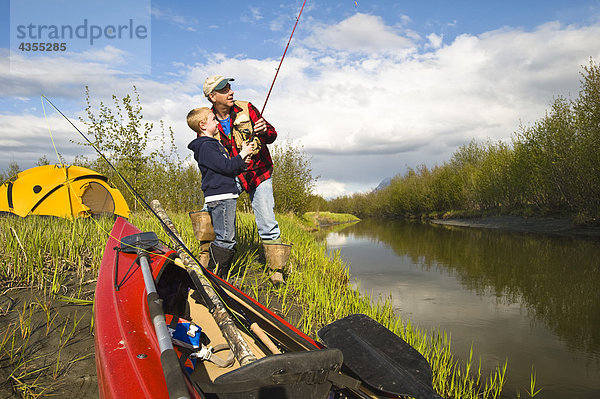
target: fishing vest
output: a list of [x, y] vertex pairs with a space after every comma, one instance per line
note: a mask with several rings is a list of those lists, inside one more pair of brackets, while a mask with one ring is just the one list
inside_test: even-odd
[[232, 135], [239, 151], [242, 147], [242, 142], [247, 141], [253, 141], [255, 144], [255, 148], [252, 153], [252, 155], [256, 155], [260, 151], [262, 144], [259, 138], [254, 135], [253, 125], [249, 113], [249, 103], [245, 101], [236, 101], [233, 103], [242, 109], [242, 111], [237, 113], [232, 121]]

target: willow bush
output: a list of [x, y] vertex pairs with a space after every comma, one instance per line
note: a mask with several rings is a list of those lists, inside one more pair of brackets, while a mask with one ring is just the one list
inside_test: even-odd
[[274, 165], [273, 178], [273, 187], [276, 211], [284, 213], [290, 212], [301, 215], [308, 210], [316, 180], [313, 176], [309, 158], [300, 145], [296, 146], [287, 141], [281, 141], [271, 147], [271, 153]]

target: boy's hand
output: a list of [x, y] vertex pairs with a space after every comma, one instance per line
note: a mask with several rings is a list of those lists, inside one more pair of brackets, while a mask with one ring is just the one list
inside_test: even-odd
[[254, 143], [245, 141], [242, 143], [242, 147], [239, 153], [240, 156], [248, 163], [253, 150], [254, 150]]

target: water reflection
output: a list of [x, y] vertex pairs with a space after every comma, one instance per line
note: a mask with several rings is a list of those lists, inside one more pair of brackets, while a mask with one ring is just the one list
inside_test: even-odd
[[458, 228], [400, 221], [366, 220], [326, 236], [330, 249], [342, 248], [342, 256], [350, 262], [352, 276], [361, 280], [361, 288], [392, 294], [396, 306], [416, 324], [434, 328], [438, 326], [453, 334], [453, 346], [459, 353], [468, 353], [471, 343], [475, 343], [488, 369], [509, 358], [509, 392], [522, 391], [527, 387], [532, 364], [536, 367], [539, 383], [545, 387], [543, 398], [563, 397], [578, 398], [600, 397], [600, 242], [593, 240], [502, 232], [493, 230]]
[[507, 305], [520, 304], [528, 309], [531, 317], [541, 320], [574, 349], [596, 352], [600, 351], [600, 246], [597, 241], [515, 233], [505, 233], [492, 230], [457, 228], [408, 222], [367, 220], [337, 232], [342, 237], [352, 235], [386, 243], [400, 257], [405, 256], [427, 269], [443, 266], [451, 270], [464, 287], [481, 295], [489, 295], [491, 289], [498, 299]]

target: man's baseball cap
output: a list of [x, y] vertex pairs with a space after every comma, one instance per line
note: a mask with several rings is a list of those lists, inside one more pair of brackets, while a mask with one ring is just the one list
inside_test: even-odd
[[221, 75], [215, 75], [207, 77], [203, 85], [203, 92], [206, 97], [212, 92], [224, 88], [229, 81], [234, 81], [234, 78], [226, 78]]

